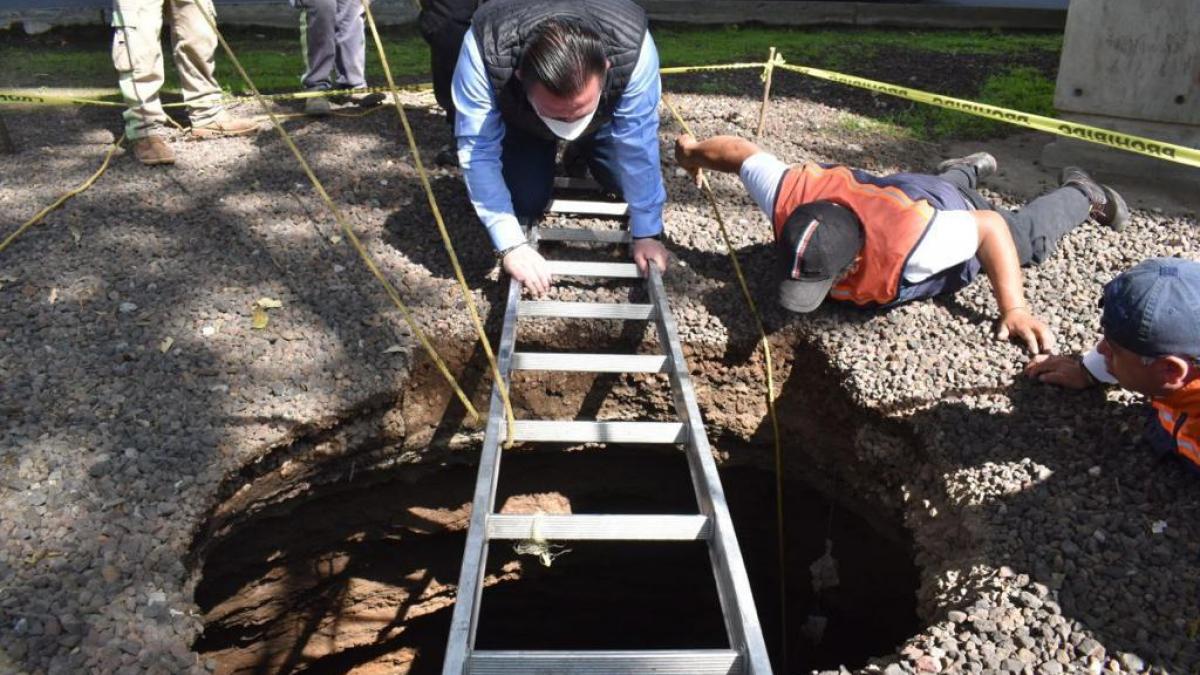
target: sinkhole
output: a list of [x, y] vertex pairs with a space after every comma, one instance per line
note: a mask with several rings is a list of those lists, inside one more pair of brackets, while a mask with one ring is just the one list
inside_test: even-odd
[[[217, 673], [413, 673], [440, 673], [475, 481], [475, 467], [460, 463], [419, 461], [350, 477], [314, 489], [294, 485], [278, 503], [246, 516], [207, 541], [194, 564], [199, 571], [195, 599], [204, 613], [205, 628], [193, 648], [217, 664]], [[887, 518], [865, 519], [839, 507], [806, 484], [792, 481], [785, 484], [787, 637], [782, 636], [773, 474], [748, 465], [722, 468], [721, 475], [767, 641], [778, 671], [782, 645], [786, 640], [789, 671], [862, 666], [872, 657], [887, 655], [919, 628], [916, 604], [918, 576], [909, 539], [900, 522], [885, 533]], [[703, 543], [573, 542], [553, 549], [552, 560], [519, 554], [511, 544], [497, 542], [490, 549], [477, 644], [480, 649], [643, 649], [727, 647], [727, 641], [707, 552]], [[504, 457], [497, 504], [502, 513], [695, 514], [696, 502], [683, 452], [659, 447], [511, 450]], [[837, 578], [828, 576], [830, 558]]]

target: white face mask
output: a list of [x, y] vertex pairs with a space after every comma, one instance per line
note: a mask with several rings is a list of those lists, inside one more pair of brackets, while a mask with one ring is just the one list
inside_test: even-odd
[[557, 137], [567, 141], [572, 141], [579, 137], [586, 129], [591, 122], [598, 108], [599, 101], [597, 99], [597, 107], [585, 116], [577, 120], [570, 122], [566, 122], [543, 116], [536, 106], [533, 106], [534, 110], [537, 115]]

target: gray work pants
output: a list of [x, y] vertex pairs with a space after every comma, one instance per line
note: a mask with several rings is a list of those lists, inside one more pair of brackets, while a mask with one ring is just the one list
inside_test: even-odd
[[[221, 103], [222, 92], [214, 76], [214, 58], [218, 40], [203, 10], [216, 17], [210, 0], [115, 0], [112, 21], [114, 32], [112, 58], [118, 74], [119, 87], [127, 107], [124, 117], [126, 132], [131, 140], [155, 134], [167, 120], [159, 95], [165, 76], [160, 37], [164, 6], [168, 7], [171, 15], [173, 58], [178, 74], [184, 102], [188, 105], [192, 126], [203, 126], [216, 120], [224, 112]], [[197, 2], [205, 2], [202, 9]]]
[[291, 0], [293, 6], [302, 10], [301, 24], [302, 42], [307, 69], [300, 81], [306, 90], [346, 89], [366, 87], [365, 72], [365, 54], [364, 11], [361, 0]]
[[1060, 187], [1035, 199], [1017, 211], [997, 208], [975, 190], [979, 181], [973, 168], [957, 166], [938, 176], [955, 185], [963, 195], [976, 209], [996, 211], [1005, 221], [1013, 237], [1022, 266], [1039, 265], [1052, 255], [1063, 237], [1088, 219], [1091, 206], [1087, 197], [1078, 189], [1070, 186]]

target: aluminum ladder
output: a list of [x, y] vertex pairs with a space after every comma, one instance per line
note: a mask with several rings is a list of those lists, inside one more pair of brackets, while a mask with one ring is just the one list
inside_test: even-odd
[[[626, 674], [691, 675], [770, 675], [771, 667], [746, 572], [660, 273], [653, 264], [645, 280], [649, 304], [566, 302], [521, 300], [521, 285], [510, 278], [498, 354], [499, 371], [507, 386], [513, 369], [610, 373], [625, 372], [664, 373], [669, 376], [678, 422], [516, 420], [513, 440], [528, 442], [672, 444], [684, 445], [700, 513], [693, 515], [511, 515], [494, 513], [503, 443], [507, 434], [503, 402], [493, 388], [458, 588], [442, 675]], [[606, 650], [476, 650], [475, 643], [489, 543], [496, 541], [521, 541], [534, 533], [551, 542], [587, 540], [632, 541], [706, 541], [728, 639], [728, 649]], [[581, 318], [654, 321], [664, 355], [515, 352], [518, 320], [531, 317]], [[557, 277], [642, 278], [635, 264], [550, 260], [550, 270]], [[530, 240], [628, 244], [631, 238], [627, 231], [532, 227]], [[627, 205], [610, 202], [554, 199], [548, 212], [624, 218]], [[577, 179], [557, 179], [557, 187], [579, 186]]]

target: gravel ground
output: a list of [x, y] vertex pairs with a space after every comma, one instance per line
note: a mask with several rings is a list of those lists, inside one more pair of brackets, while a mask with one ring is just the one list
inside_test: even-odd
[[[282, 144], [269, 132], [252, 139], [174, 143], [181, 161], [173, 170], [149, 169], [121, 157], [103, 179], [5, 252], [0, 273], [0, 412], [0, 671], [200, 673], [215, 666], [188, 648], [202, 626], [191, 599], [195, 571], [183, 564], [195, 533], [241, 471], [303, 433], [395, 397], [412, 375], [415, 343], [387, 299], [346, 246]], [[916, 449], [896, 474], [876, 476], [914, 535], [922, 572], [921, 611], [930, 626], [872, 668], [897, 672], [1194, 672], [1200, 664], [1195, 632], [1200, 575], [1200, 495], [1195, 477], [1149, 457], [1134, 444], [1143, 422], [1139, 401], [1123, 392], [1067, 394], [1019, 381], [1020, 350], [987, 337], [994, 306], [986, 279], [953, 298], [911, 305], [886, 313], [825, 309], [801, 321], [763, 301], [768, 327], [783, 350], [781, 403], [788, 418], [809, 419], [798, 403], [815, 397], [807, 378], [820, 370], [864, 425], [840, 430], [864, 462]], [[289, 122], [300, 144], [383, 268], [390, 272], [440, 345], [470, 345], [465, 314], [390, 111], [365, 117]], [[667, 228], [679, 262], [668, 283], [692, 359], [704, 362], [701, 399], [720, 432], [762, 441], [763, 413], [755, 388], [756, 344], [705, 203], [669, 165]], [[1026, 274], [1030, 302], [1057, 332], [1063, 350], [1084, 349], [1095, 337], [1099, 286], [1120, 270], [1152, 254], [1200, 257], [1195, 216], [1139, 210], [1124, 234], [1084, 226], [1069, 237], [1051, 262]], [[11, 227], [94, 170], [117, 123], [109, 113], [40, 110], [5, 114], [21, 154], [0, 158], [0, 221]], [[899, 140], [868, 125], [845, 125], [846, 113], [803, 98], [775, 101], [764, 143], [783, 158], [848, 162], [880, 171], [930, 169], [950, 148]], [[477, 298], [487, 312], [499, 294], [490, 252], [454, 172], [439, 171], [433, 181]], [[757, 296], [770, 298], [770, 233], [731, 178], [714, 181]], [[679, 100], [699, 133], [750, 133], [757, 119], [757, 98], [687, 95]], [[413, 122], [431, 157], [445, 135], [440, 114], [416, 110]], [[282, 301], [265, 330], [251, 329], [252, 304], [263, 296]], [[750, 402], [720, 410], [706, 406], [724, 392]], [[991, 196], [1010, 204], [1033, 195], [1006, 193]], [[1029, 159], [1007, 172], [1036, 172]], [[674, 129], [664, 122], [664, 148]]]

